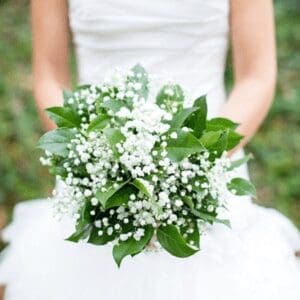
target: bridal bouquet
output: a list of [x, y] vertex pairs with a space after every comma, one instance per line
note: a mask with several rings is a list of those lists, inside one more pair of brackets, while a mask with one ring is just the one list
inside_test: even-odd
[[124, 257], [129, 255], [133, 256], [145, 250], [159, 247], [178, 257], [188, 257], [199, 251], [201, 234], [207, 225], [219, 222], [229, 225], [229, 221], [220, 219], [218, 215], [225, 207], [229, 192], [238, 195], [254, 195], [255, 190], [252, 184], [244, 179], [234, 177], [234, 169], [247, 161], [248, 157], [232, 162], [227, 156], [227, 151], [235, 147], [243, 137], [234, 130], [238, 125], [227, 119], [221, 118], [207, 119], [207, 105], [205, 96], [200, 97], [194, 101], [192, 106], [186, 106], [185, 94], [179, 85], [171, 83], [164, 85], [155, 95], [149, 83], [149, 78], [142, 65], [137, 65], [125, 73], [117, 73], [98, 86], [90, 85], [80, 86], [72, 92], [64, 92], [64, 106], [47, 108], [47, 112], [57, 125], [57, 129], [47, 133], [41, 137], [38, 146], [46, 151], [41, 160], [64, 186], [54, 194], [54, 213], [59, 216], [68, 215], [74, 218], [77, 230], [67, 239], [74, 242], [81, 240], [98, 245], [113, 243], [113, 257], [119, 267]]

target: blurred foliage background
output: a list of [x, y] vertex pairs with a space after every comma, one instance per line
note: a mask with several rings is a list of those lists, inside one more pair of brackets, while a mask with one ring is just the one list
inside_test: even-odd
[[[53, 179], [39, 163], [39, 153], [35, 148], [35, 144], [42, 132], [42, 127], [37, 115], [31, 89], [31, 42], [29, 21], [29, 1], [23, 0], [0, 0], [0, 96], [1, 102], [0, 117], [0, 211], [2, 215], [9, 215], [13, 206], [19, 201], [30, 199], [45, 197], [50, 194], [53, 183]], [[258, 202], [263, 205], [276, 208], [288, 216], [300, 227], [300, 83], [300, 0], [276, 0], [275, 4], [277, 28], [279, 75], [275, 101], [270, 113], [262, 128], [249, 145], [247, 150], [254, 153], [256, 159], [251, 161], [250, 168], [253, 180], [259, 191]], [[231, 82], [232, 72], [229, 59], [226, 75], [227, 82]]]

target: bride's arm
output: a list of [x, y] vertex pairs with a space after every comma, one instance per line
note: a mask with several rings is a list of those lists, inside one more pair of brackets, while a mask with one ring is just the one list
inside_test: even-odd
[[31, 0], [32, 29], [33, 41], [33, 90], [39, 112], [46, 129], [53, 129], [54, 125], [47, 117], [43, 111], [46, 107], [58, 105], [62, 104], [62, 89], [69, 86], [70, 77], [68, 64], [69, 54], [68, 46], [69, 42], [67, 4], [67, 0]]
[[264, 119], [270, 107], [272, 102], [276, 78], [276, 57], [273, 12], [273, 5], [271, 0], [255, 0], [251, 1], [239, 0], [231, 0], [231, 35], [235, 81], [234, 87], [222, 111], [222, 116], [232, 119], [241, 124], [237, 130], [246, 137], [238, 147], [239, 148], [246, 144], [256, 131]]

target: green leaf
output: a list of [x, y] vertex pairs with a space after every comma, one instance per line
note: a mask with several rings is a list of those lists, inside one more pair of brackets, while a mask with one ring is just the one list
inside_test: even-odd
[[211, 224], [216, 223], [220, 223], [230, 228], [231, 228], [231, 225], [229, 220], [225, 219], [220, 219], [218, 218], [214, 215], [209, 214], [204, 212], [198, 211], [194, 209], [191, 209], [191, 213], [195, 216], [202, 220], [203, 220]]
[[51, 166], [49, 169], [49, 173], [56, 176], [58, 175], [64, 178], [67, 176], [67, 172], [65, 168], [61, 166]]
[[102, 235], [99, 235], [98, 233], [100, 229], [100, 228], [93, 227], [90, 234], [89, 238], [87, 242], [91, 244], [98, 245], [104, 245], [108, 243], [109, 242], [114, 240], [116, 236], [116, 232], [114, 230], [113, 234], [109, 235], [107, 233], [104, 229]]
[[77, 243], [80, 240], [87, 238], [87, 237], [89, 234], [91, 229], [90, 225], [87, 224], [87, 225], [73, 233], [72, 235], [65, 239], [65, 240]]
[[167, 251], [174, 256], [179, 257], [187, 257], [192, 255], [199, 251], [199, 248], [189, 245], [182, 236], [178, 228], [174, 225], [169, 225], [165, 226], [160, 226], [157, 231], [157, 238], [162, 247]]
[[[81, 208], [80, 213], [80, 219], [82, 222], [82, 224], [86, 223], [90, 223], [92, 219], [92, 217], [90, 213], [91, 210], [94, 210], [94, 208], [89, 200], [86, 200], [84, 204]], [[80, 223], [80, 221], [78, 225], [82, 225]]]
[[205, 132], [201, 138], [200, 137], [200, 141], [205, 147], [206, 148], [210, 150], [211, 157], [218, 157], [227, 149], [228, 135], [228, 130], [224, 131], [217, 131]]
[[78, 86], [77, 85], [76, 90], [86, 90], [91, 88], [93, 86], [90, 84], [82, 84]]
[[[157, 97], [156, 98], [156, 102], [158, 105], [165, 104], [168, 106], [169, 103], [172, 102], [183, 103], [184, 99], [184, 93], [180, 85], [176, 84], [167, 84], [162, 87], [158, 93]], [[173, 93], [173, 95], [168, 95], [170, 94], [166, 92], [170, 89]]]
[[212, 145], [216, 144], [220, 138], [223, 132], [224, 131], [209, 131], [207, 132], [206, 132], [201, 136], [200, 141], [203, 146], [209, 149]]
[[101, 103], [101, 106], [107, 109], [108, 110], [112, 110], [114, 112], [118, 112], [121, 108], [121, 107], [125, 106], [123, 102], [123, 101], [116, 100], [110, 99], [112, 100], [106, 100], [106, 101]]
[[186, 126], [192, 129], [195, 136], [198, 138], [201, 136], [206, 127], [207, 111], [207, 109], [206, 96], [202, 96], [195, 100], [193, 107], [197, 107], [197, 110], [188, 117], [184, 124]]
[[228, 227], [229, 228], [231, 228], [231, 224], [230, 220], [226, 219], [221, 219], [217, 218], [216, 217], [215, 222], [218, 223], [222, 224]]
[[208, 121], [207, 122], [207, 126], [206, 128], [207, 132], [218, 132], [227, 131], [228, 133], [226, 150], [230, 150], [234, 148], [242, 140], [243, 136], [236, 132], [235, 130], [239, 124], [235, 123], [232, 121], [228, 119], [224, 118], [215, 118]]
[[192, 154], [199, 152], [200, 152], [205, 149], [199, 141], [192, 133], [180, 130], [177, 130], [177, 137], [176, 139], [170, 138], [167, 140], [167, 144], [166, 149], [168, 153], [168, 157], [173, 161], [178, 162]]
[[131, 185], [125, 185], [115, 192], [112, 196], [108, 198], [104, 205], [104, 208], [107, 209], [114, 207], [120, 206], [128, 203], [130, 195], [133, 194], [137, 194], [137, 188]]
[[106, 187], [108, 189], [104, 192], [103, 192], [100, 190], [99, 189], [96, 193], [96, 197], [100, 202], [103, 206], [105, 209], [106, 205], [106, 204], [109, 198], [113, 196], [114, 194], [124, 186], [126, 185], [128, 181], [118, 184], [118, 186], [114, 186], [113, 182], [109, 182]]
[[188, 237], [189, 241], [193, 241], [194, 242], [193, 246], [194, 245], [198, 248], [200, 248], [200, 234], [197, 222], [197, 220], [193, 220], [192, 225], [193, 223], [193, 227], [192, 227], [194, 231], [188, 235]]
[[242, 158], [231, 162], [231, 166], [228, 169], [229, 171], [239, 167], [244, 164], [246, 164], [249, 160], [253, 158], [253, 155], [251, 154], [249, 154], [247, 155]]
[[228, 134], [226, 150], [230, 150], [234, 148], [234, 147], [238, 145], [243, 138], [243, 136], [236, 132], [232, 130], [228, 130]]
[[80, 117], [72, 108], [68, 107], [50, 107], [45, 110], [51, 119], [55, 122], [58, 127], [65, 127], [67, 128], [80, 127], [81, 119]]
[[169, 131], [176, 129], [178, 129], [182, 127], [186, 119], [194, 112], [199, 108], [194, 107], [191, 107], [183, 109], [176, 114], [174, 116], [170, 123], [170, 129]]
[[104, 114], [100, 114], [102, 115], [97, 116], [97, 118], [95, 119], [90, 123], [88, 129], [87, 127], [87, 132], [95, 131], [97, 130], [101, 130], [106, 127], [109, 122], [110, 118], [110, 117]]
[[210, 148], [211, 151], [215, 151], [217, 153], [216, 155], [217, 157], [221, 156], [224, 151], [228, 149], [227, 144], [228, 146], [228, 131], [226, 131], [222, 133], [218, 141], [211, 147]]
[[122, 142], [125, 138], [119, 129], [113, 128], [105, 128], [103, 131], [109, 142], [111, 146], [115, 146], [118, 143]]
[[[139, 90], [135, 90], [135, 93], [139, 94], [142, 97], [146, 99], [147, 99], [149, 91], [149, 86], [148, 88], [149, 82], [148, 75], [146, 71], [141, 64], [137, 64], [131, 69], [135, 75], [133, 82], [137, 82], [141, 84], [141, 88]], [[127, 80], [132, 82], [132, 78], [131, 78]]]
[[92, 208], [91, 202], [89, 201], [85, 201], [84, 205], [80, 208], [79, 213], [80, 216], [76, 222], [76, 232], [78, 233], [84, 230], [89, 229], [90, 232], [90, 225], [92, 218], [92, 217], [90, 214], [91, 209], [95, 209], [94, 208], [94, 207]]
[[133, 180], [132, 184], [139, 190], [148, 197], [151, 198], [153, 197], [153, 191], [150, 190], [148, 186], [149, 183], [146, 180], [137, 178]]
[[70, 106], [70, 104], [68, 102], [69, 99], [73, 97], [73, 95], [72, 91], [63, 90], [63, 94], [64, 104], [66, 106]]
[[232, 121], [230, 119], [222, 118], [218, 117], [220, 118], [214, 118], [207, 121], [206, 127], [208, 131], [216, 131], [220, 130], [229, 129], [235, 130], [239, 124]]
[[60, 128], [55, 130], [48, 132], [42, 136], [38, 142], [37, 147], [41, 149], [46, 150], [53, 154], [60, 156], [65, 157], [67, 156], [69, 151], [67, 147], [71, 140], [75, 137], [76, 131], [66, 128]]
[[192, 214], [200, 219], [208, 222], [212, 224], [212, 223], [216, 221], [216, 217], [217, 216], [213, 215], [203, 212], [199, 211], [195, 209], [192, 209], [190, 210]]
[[113, 249], [113, 256], [115, 261], [120, 268], [120, 266], [122, 261], [125, 257], [129, 255], [133, 255], [140, 252], [144, 249], [151, 239], [153, 235], [154, 230], [152, 226], [148, 226], [144, 227], [145, 231], [144, 236], [138, 241], [137, 241], [132, 237], [125, 241], [120, 241], [119, 244], [115, 245]]
[[256, 190], [253, 184], [249, 181], [243, 178], [233, 178], [229, 184], [228, 183], [228, 188], [233, 194], [241, 196], [246, 195], [256, 197]]
[[182, 199], [181, 200], [190, 208], [193, 209], [194, 207], [194, 203], [192, 199], [190, 198], [192, 197], [184, 196], [180, 198]]
[[120, 155], [116, 147], [116, 144], [121, 142], [124, 141], [125, 138], [121, 132], [120, 129], [112, 128], [105, 128], [103, 131], [114, 153], [116, 159], [117, 158], [120, 156]]
[[161, 207], [154, 198], [153, 192], [147, 185], [148, 182], [146, 180], [137, 178], [131, 184], [137, 188], [137, 189], [148, 197], [150, 202], [152, 203], [152, 209], [157, 218], [159, 216], [163, 213], [163, 211]]
[[[180, 231], [182, 235], [186, 232], [187, 236], [188, 237], [184, 238], [187, 242], [187, 243], [195, 246], [198, 248], [200, 248], [200, 235], [199, 230], [196, 219], [192, 219], [191, 222], [182, 228], [181, 227]], [[187, 230], [192, 228], [193, 230], [193, 232], [191, 233], [187, 232], [189, 231]], [[190, 242], [193, 241], [193, 243]]]

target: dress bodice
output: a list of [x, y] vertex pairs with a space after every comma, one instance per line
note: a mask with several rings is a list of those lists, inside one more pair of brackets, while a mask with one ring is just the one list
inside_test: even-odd
[[186, 87], [190, 91], [192, 97], [208, 93], [210, 103], [210, 112], [216, 112], [225, 98], [223, 83], [224, 69], [228, 36], [228, 28], [229, 0], [100, 0], [69, 0], [69, 11], [70, 25], [73, 35], [73, 39], [76, 49], [80, 83], [98, 83], [113, 67], [128, 67], [140, 62], [150, 72], [156, 74], [163, 74]]

